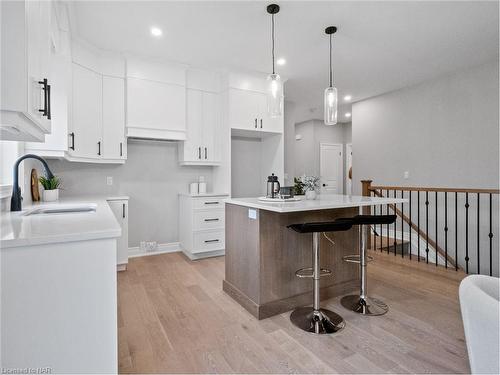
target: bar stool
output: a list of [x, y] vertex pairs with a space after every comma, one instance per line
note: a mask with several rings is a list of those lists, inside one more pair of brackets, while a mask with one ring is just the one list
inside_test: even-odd
[[343, 219], [329, 222], [316, 222], [290, 225], [287, 227], [299, 233], [312, 233], [313, 267], [300, 269], [295, 273], [297, 277], [307, 277], [313, 279], [313, 306], [296, 308], [291, 314], [290, 319], [294, 325], [305, 331], [317, 334], [328, 334], [336, 332], [344, 328], [345, 324], [344, 319], [337, 314], [329, 310], [320, 308], [320, 276], [331, 276], [331, 271], [327, 269], [320, 269], [320, 233], [327, 232], [345, 231], [351, 229], [353, 222], [349, 219]]
[[377, 299], [373, 298], [367, 296], [366, 279], [366, 272], [367, 262], [374, 259], [366, 255], [366, 225], [393, 224], [396, 220], [396, 215], [358, 215], [352, 218], [353, 225], [359, 225], [360, 234], [359, 255], [350, 255], [342, 257], [345, 262], [356, 263], [360, 265], [360, 294], [344, 296], [340, 301], [343, 306], [348, 309], [361, 314], [374, 316], [386, 314], [389, 308], [385, 303]]

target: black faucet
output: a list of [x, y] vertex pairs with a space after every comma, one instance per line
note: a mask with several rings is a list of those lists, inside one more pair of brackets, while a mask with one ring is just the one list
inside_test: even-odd
[[21, 211], [22, 207], [22, 201], [21, 190], [19, 186], [18, 179], [19, 171], [18, 169], [20, 162], [27, 158], [31, 158], [39, 160], [43, 164], [48, 180], [54, 177], [47, 164], [45, 160], [38, 156], [33, 154], [27, 154], [17, 159], [14, 165], [13, 172], [13, 189], [11, 199], [11, 204], [10, 211]]

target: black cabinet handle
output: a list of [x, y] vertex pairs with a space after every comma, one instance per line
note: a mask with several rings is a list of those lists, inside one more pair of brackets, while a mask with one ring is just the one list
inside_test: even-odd
[[199, 147], [198, 150], [198, 156], [200, 160], [201, 158], [201, 147]]
[[217, 201], [213, 201], [209, 202], [204, 202], [205, 205], [219, 204], [219, 202]]
[[212, 240], [205, 240], [204, 242], [206, 243], [210, 243], [219, 242], [219, 239], [214, 239]]
[[208, 222], [219, 221], [219, 218], [212, 218], [208, 219], [204, 219], [205, 222]]
[[123, 145], [121, 141], [120, 144], [120, 156], [123, 156]]
[[101, 153], [101, 142], [99, 141], [97, 142], [98, 146], [98, 153], [97, 153], [100, 157]]
[[323, 183], [322, 186], [325, 187], [326, 187], [326, 184]]
[[260, 127], [262, 130], [263, 126], [263, 121], [264, 120], [260, 119]]
[[207, 159], [207, 147], [204, 148], [205, 152], [205, 159]]
[[75, 150], [75, 134], [76, 133], [72, 132], [68, 135], [70, 135], [72, 142], [70, 147], [68, 147], [72, 150]]
[[122, 217], [125, 218], [125, 203], [123, 203], [122, 206]]
[[38, 81], [38, 84], [43, 85], [44, 97], [44, 105], [43, 109], [40, 109], [37, 111], [42, 112], [43, 117], [44, 116], [48, 116], [48, 87], [48, 81], [45, 77], [42, 81]]
[[255, 119], [255, 128], [258, 128], [257, 121], [258, 121], [256, 117]]
[[50, 120], [51, 120], [51, 85], [47, 85], [47, 119]]

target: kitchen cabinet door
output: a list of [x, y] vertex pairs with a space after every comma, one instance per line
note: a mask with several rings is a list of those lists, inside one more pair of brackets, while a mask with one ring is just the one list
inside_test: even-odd
[[229, 124], [232, 129], [255, 130], [259, 130], [260, 126], [261, 110], [265, 102], [265, 95], [258, 92], [238, 89], [230, 88], [229, 91]]
[[117, 265], [119, 268], [119, 270], [125, 270], [128, 262], [128, 200], [121, 199], [119, 200], [109, 200], [108, 203], [115, 216], [116, 219], [121, 227], [122, 232], [121, 236], [117, 238]]
[[203, 141], [202, 138], [203, 116], [203, 91], [188, 89], [187, 92], [186, 114], [187, 128], [187, 138], [184, 144], [184, 161], [198, 161], [203, 159], [202, 146]]
[[115, 77], [103, 76], [102, 83], [102, 158], [109, 159], [126, 159], [125, 123], [125, 102], [124, 79]]
[[94, 71], [73, 63], [72, 95], [72, 120], [70, 128], [69, 154], [76, 157], [94, 159], [100, 158], [100, 154], [102, 154], [101, 124], [102, 120], [102, 76]]
[[220, 161], [218, 142], [220, 137], [218, 136], [219, 132], [219, 98], [217, 94], [208, 92], [203, 92], [203, 124], [202, 131], [203, 139], [202, 143], [203, 147], [203, 159], [206, 161]]
[[[261, 112], [261, 121], [259, 124], [259, 129], [264, 132], [283, 133], [284, 125], [284, 115], [278, 116], [280, 117], [271, 118], [268, 113], [267, 106], [267, 99], [262, 103]], [[283, 111], [284, 113], [284, 106]]]

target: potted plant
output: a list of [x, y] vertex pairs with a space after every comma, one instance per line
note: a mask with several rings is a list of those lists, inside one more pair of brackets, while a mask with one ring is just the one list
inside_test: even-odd
[[51, 178], [47, 178], [42, 176], [38, 179], [44, 189], [43, 194], [43, 201], [48, 202], [57, 201], [59, 197], [59, 188], [61, 184], [61, 181], [59, 177], [55, 176]]
[[293, 185], [294, 194], [295, 196], [300, 195], [304, 195], [304, 185], [301, 179], [302, 178], [294, 177], [294, 187]]
[[306, 199], [311, 200], [315, 200], [317, 195], [316, 191], [319, 187], [320, 178], [316, 176], [303, 176], [301, 179], [305, 192]]

